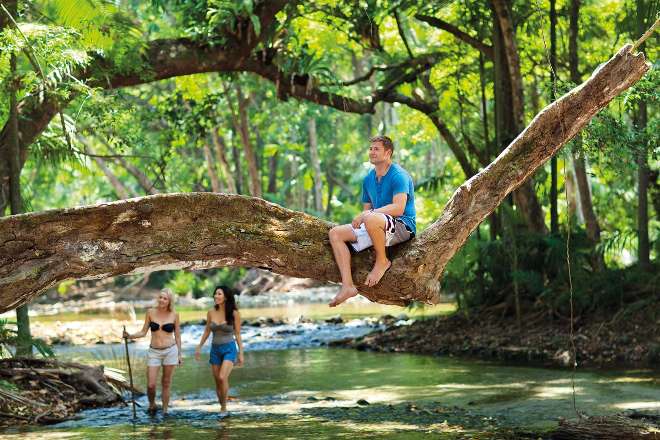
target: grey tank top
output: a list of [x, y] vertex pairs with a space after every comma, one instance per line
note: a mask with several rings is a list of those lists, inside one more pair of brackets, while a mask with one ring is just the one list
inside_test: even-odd
[[210, 328], [213, 333], [212, 344], [216, 345], [220, 345], [228, 343], [234, 341], [234, 327], [226, 323], [217, 324], [211, 321]]

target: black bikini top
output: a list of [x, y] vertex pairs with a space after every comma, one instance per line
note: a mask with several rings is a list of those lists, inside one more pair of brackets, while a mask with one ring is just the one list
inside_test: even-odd
[[152, 332], [157, 331], [160, 329], [168, 333], [172, 333], [173, 332], [175, 328], [175, 324], [173, 323], [167, 323], [162, 325], [162, 327], [157, 323], [153, 321], [149, 323], [150, 328]]

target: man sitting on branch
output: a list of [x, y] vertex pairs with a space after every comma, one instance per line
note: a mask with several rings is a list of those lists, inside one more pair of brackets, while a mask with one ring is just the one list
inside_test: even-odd
[[342, 283], [341, 290], [329, 304], [331, 308], [358, 294], [358, 289], [354, 284], [351, 271], [351, 252], [358, 252], [373, 246], [376, 256], [374, 265], [363, 284], [371, 288], [377, 284], [392, 264], [386, 254], [386, 248], [412, 239], [416, 232], [416, 216], [414, 202], [414, 185], [411, 177], [400, 165], [392, 163], [394, 148], [392, 140], [386, 136], [377, 136], [370, 139], [369, 156], [370, 163], [375, 166], [363, 180], [362, 191], [363, 211], [354, 218], [351, 224], [335, 226], [328, 232], [335, 260], [340, 271]]

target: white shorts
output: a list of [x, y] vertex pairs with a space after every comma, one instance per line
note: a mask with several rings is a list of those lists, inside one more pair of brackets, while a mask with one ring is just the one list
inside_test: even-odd
[[156, 367], [174, 365], [179, 365], [178, 356], [179, 352], [176, 344], [170, 347], [164, 348], [154, 348], [150, 347], [148, 351], [147, 358], [147, 366], [152, 367]]
[[[386, 222], [385, 233], [385, 246], [388, 247], [410, 240], [414, 235], [402, 221], [386, 214], [382, 214], [385, 218]], [[363, 222], [358, 229], [353, 228], [353, 231], [358, 239], [354, 242], [349, 242], [355, 252], [359, 252], [374, 245]]]

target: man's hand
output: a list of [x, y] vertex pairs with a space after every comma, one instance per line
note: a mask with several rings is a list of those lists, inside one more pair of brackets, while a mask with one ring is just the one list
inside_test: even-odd
[[363, 212], [359, 214], [355, 217], [351, 223], [351, 224], [354, 229], [358, 229], [363, 222], [363, 218], [366, 212], [367, 213], [371, 211], [363, 211]]
[[201, 355], [201, 349], [198, 345], [195, 350], [195, 352], [194, 356], [196, 361], [200, 361]]

